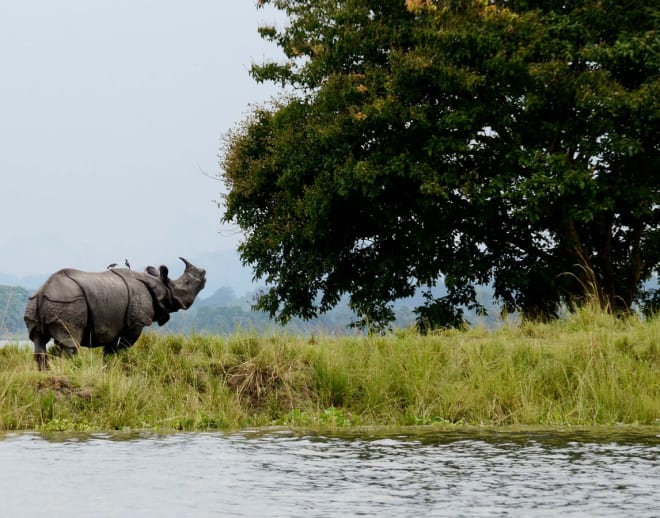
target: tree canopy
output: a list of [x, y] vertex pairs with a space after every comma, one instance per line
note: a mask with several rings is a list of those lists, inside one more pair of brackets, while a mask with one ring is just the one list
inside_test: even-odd
[[446, 296], [429, 299], [418, 315], [437, 325], [461, 322], [461, 306], [476, 307], [475, 285], [491, 284], [502, 307], [532, 317], [553, 317], [562, 304], [580, 304], [594, 299], [611, 310], [627, 310], [643, 296], [642, 285], [660, 264], [660, 8], [655, 0], [543, 0], [260, 0], [284, 12], [289, 22], [282, 27], [261, 27], [260, 34], [283, 49], [284, 60], [253, 65], [251, 72], [256, 81], [274, 81], [284, 87], [282, 96], [268, 106], [258, 108], [228, 135], [220, 162], [227, 188], [223, 221], [236, 223], [246, 234], [238, 249], [244, 262], [269, 286], [256, 305], [284, 322], [294, 316], [308, 318], [333, 307], [344, 293], [350, 295], [351, 305], [370, 326], [386, 325], [392, 317], [391, 302], [442, 280], [448, 289]]

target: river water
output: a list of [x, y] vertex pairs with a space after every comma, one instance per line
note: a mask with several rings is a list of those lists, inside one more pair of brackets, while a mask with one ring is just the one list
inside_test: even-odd
[[147, 517], [219, 516], [326, 517], [365, 516], [660, 516], [660, 435], [653, 432], [619, 434], [551, 432], [486, 432], [464, 433], [429, 431], [385, 435], [361, 434], [338, 436], [304, 435], [282, 430], [233, 433], [183, 433], [171, 435], [64, 435], [10, 434], [0, 438], [0, 516], [143, 516]]

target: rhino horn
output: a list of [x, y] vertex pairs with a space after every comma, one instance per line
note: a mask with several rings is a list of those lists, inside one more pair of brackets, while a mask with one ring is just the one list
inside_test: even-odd
[[180, 260], [183, 261], [187, 269], [195, 267], [188, 261], [184, 258], [183, 257], [179, 257]]

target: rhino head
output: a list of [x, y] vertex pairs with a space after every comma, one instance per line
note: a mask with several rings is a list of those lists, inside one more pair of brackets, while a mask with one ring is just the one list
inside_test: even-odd
[[[180, 257], [186, 266], [184, 272], [178, 279], [168, 281], [171, 288], [172, 297], [175, 302], [180, 305], [180, 309], [187, 309], [191, 306], [199, 292], [205, 287], [206, 279], [206, 271], [195, 266], [185, 259]], [[166, 278], [167, 272], [161, 272], [161, 278], [163, 274]]]
[[[183, 309], [187, 309], [191, 306], [199, 292], [204, 288], [206, 281], [206, 271], [193, 265], [185, 259], [180, 257], [186, 267], [183, 274], [177, 279], [173, 280], [169, 278], [169, 268], [162, 264], [158, 269], [152, 266], [146, 268], [147, 277], [142, 279], [149, 287], [152, 292], [156, 306], [156, 319], [161, 326], [168, 321], [170, 313]], [[158, 279], [159, 282], [148, 280], [152, 278]]]

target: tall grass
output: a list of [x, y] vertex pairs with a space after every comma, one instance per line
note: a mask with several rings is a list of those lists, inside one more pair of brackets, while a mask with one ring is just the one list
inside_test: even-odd
[[660, 320], [619, 319], [595, 310], [583, 309], [563, 321], [502, 327], [494, 332], [481, 328], [464, 331], [448, 331], [426, 337], [403, 331], [380, 337], [309, 338], [284, 335], [268, 336], [241, 334], [229, 337], [144, 335], [133, 348], [104, 362], [99, 350], [83, 350], [76, 358], [52, 358], [50, 372], [38, 373], [29, 350], [15, 345], [0, 349], [0, 430], [227, 429], [268, 425], [311, 426], [488, 425], [607, 425], [619, 423], [660, 426]]

